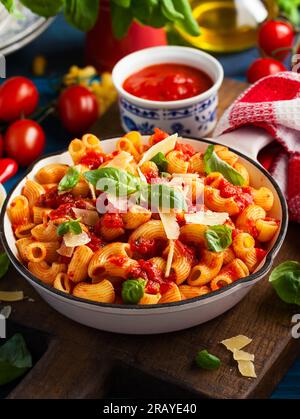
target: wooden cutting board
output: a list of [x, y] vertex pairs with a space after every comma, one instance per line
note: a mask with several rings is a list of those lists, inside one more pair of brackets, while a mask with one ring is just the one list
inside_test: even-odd
[[[12, 267], [1, 283], [1, 289], [12, 290], [23, 289], [26, 295], [35, 301], [27, 300], [12, 304], [13, 310], [11, 318], [15, 324], [9, 326], [10, 332], [19, 330], [19, 324], [30, 329], [23, 329], [34, 354], [34, 358], [39, 360], [31, 370], [8, 395], [8, 398], [99, 398], [106, 396], [125, 397], [135, 396], [144, 397], [180, 397], [190, 396], [216, 398], [240, 398], [267, 397], [300, 352], [300, 340], [293, 339], [291, 335], [291, 318], [294, 313], [300, 312], [300, 308], [287, 305], [279, 300], [265, 278], [254, 287], [242, 302], [225, 314], [203, 325], [179, 332], [153, 336], [129, 336], [98, 331], [78, 324], [62, 316], [47, 305]], [[255, 363], [258, 379], [241, 378], [231, 355], [219, 342], [238, 334], [245, 334], [254, 340], [246, 349], [255, 354]], [[288, 259], [299, 260], [299, 247], [300, 225], [290, 224], [288, 234], [275, 264]], [[117, 105], [95, 127], [94, 131], [101, 139], [121, 134], [118, 116]], [[195, 353], [202, 349], [207, 349], [221, 358], [222, 362], [220, 369], [212, 372], [197, 369], [193, 364]], [[220, 114], [246, 86], [233, 80], [225, 80], [220, 93]]]

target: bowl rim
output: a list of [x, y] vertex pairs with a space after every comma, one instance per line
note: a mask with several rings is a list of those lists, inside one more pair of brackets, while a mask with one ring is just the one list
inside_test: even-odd
[[[103, 303], [89, 300], [74, 296], [75, 295], [65, 293], [56, 289], [51, 286], [44, 283], [34, 276], [19, 260], [14, 254], [10, 247], [5, 235], [4, 224], [4, 218], [9, 200], [19, 185], [34, 168], [37, 163], [49, 157], [62, 155], [67, 150], [47, 154], [36, 160], [26, 171], [24, 175], [17, 183], [7, 195], [2, 207], [0, 217], [0, 238], [3, 246], [11, 261], [17, 270], [28, 280], [28, 279], [38, 286], [44, 289], [48, 292], [55, 294], [59, 297], [63, 297], [66, 301], [82, 303], [106, 309], [108, 308], [126, 310], [154, 310], [158, 311], [164, 308], [171, 307], [187, 306], [194, 303], [204, 301], [229, 292], [235, 288], [239, 288], [252, 282], [256, 282], [270, 270], [273, 260], [280, 248], [287, 232], [288, 224], [288, 210], [287, 203], [279, 186], [269, 173], [256, 161], [231, 147], [227, 147], [232, 151], [240, 156], [256, 167], [272, 184], [278, 196], [282, 211], [282, 217], [280, 229], [278, 236], [272, 248], [268, 253], [266, 257], [265, 262], [259, 270], [214, 292], [193, 298], [175, 302], [159, 304], [139, 305], [128, 305], [109, 303]], [[210, 139], [197, 139], [189, 137], [182, 138], [197, 141], [204, 143], [217, 145], [219, 143]], [[100, 140], [103, 141], [115, 140], [117, 137]]]
[[[116, 63], [112, 71], [112, 80], [120, 96], [124, 97], [127, 101], [133, 102], [137, 105], [145, 108], [149, 107], [152, 108], [167, 108], [171, 109], [176, 108], [188, 107], [196, 103], [201, 102], [217, 92], [221, 86], [224, 78], [224, 71], [222, 66], [216, 58], [209, 54], [203, 51], [188, 47], [180, 46], [159, 46], [157, 47], [152, 47], [139, 50], [127, 55]], [[131, 94], [124, 89], [122, 84], [116, 81], [118, 69], [126, 62], [131, 60], [138, 55], [142, 55], [145, 51], [149, 51], [149, 54], [156, 51], [162, 51], [167, 49], [178, 54], [178, 64], [181, 64], [180, 59], [180, 52], [182, 51], [191, 53], [191, 54], [200, 56], [210, 62], [216, 69], [218, 74], [215, 82], [214, 80], [212, 87], [198, 95], [189, 98], [173, 101], [157, 101], [140, 98]], [[131, 72], [130, 75], [135, 74]]]

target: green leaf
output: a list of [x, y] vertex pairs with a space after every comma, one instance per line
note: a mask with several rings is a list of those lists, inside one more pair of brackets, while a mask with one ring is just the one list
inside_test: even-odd
[[218, 172], [222, 174], [226, 179], [234, 185], [242, 186], [245, 184], [245, 180], [240, 173], [227, 163], [218, 157], [214, 150], [214, 145], [209, 145], [203, 157], [205, 166], [205, 172], [208, 174], [212, 172]]
[[296, 261], [286, 261], [277, 266], [272, 272], [269, 278], [269, 282], [271, 283], [275, 290], [278, 296], [286, 303], [300, 305], [300, 263]]
[[165, 172], [167, 171], [168, 163], [167, 159], [166, 159], [164, 154], [161, 152], [158, 153], [150, 160], [156, 164], [160, 172]]
[[152, 11], [148, 19], [148, 25], [157, 28], [161, 28], [165, 26], [166, 26], [167, 23], [171, 23], [170, 22], [161, 11], [161, 5], [158, 3], [154, 4], [152, 0]]
[[83, 175], [89, 183], [93, 185], [99, 190], [104, 192], [105, 191], [114, 195], [121, 196], [125, 196], [133, 193], [140, 189], [141, 185], [141, 181], [139, 177], [133, 175], [124, 170], [111, 167], [105, 168], [105, 167], [94, 170], [85, 172]]
[[117, 5], [124, 8], [129, 8], [131, 3], [131, 0], [112, 0], [112, 2], [113, 2]]
[[32, 367], [32, 358], [30, 353], [27, 348], [25, 341], [21, 334], [16, 334], [11, 338], [4, 344], [0, 348], [0, 385], [3, 385], [12, 381], [24, 374], [28, 369]]
[[79, 219], [75, 220], [71, 220], [61, 223], [57, 228], [57, 235], [59, 236], [63, 236], [64, 234], [71, 233], [77, 235], [82, 233], [82, 229], [79, 222], [81, 220]]
[[80, 178], [80, 174], [77, 169], [73, 167], [69, 167], [68, 171], [67, 171], [65, 176], [63, 177], [59, 183], [58, 187], [58, 191], [60, 192], [67, 191], [71, 189], [76, 186]]
[[133, 19], [131, 8], [127, 8], [121, 7], [115, 3], [111, 1], [110, 7], [111, 11], [112, 27], [114, 36], [118, 39], [120, 39], [127, 34], [128, 31]]
[[184, 18], [185, 19], [178, 20], [176, 21], [176, 25], [192, 36], [198, 36], [200, 35], [200, 31], [199, 26], [197, 22], [193, 16], [192, 11], [190, 4], [188, 0], [172, 0], [175, 8], [179, 13], [183, 14]]
[[64, 13], [67, 22], [74, 26], [80, 30], [86, 32], [93, 28], [96, 22], [98, 16], [99, 4], [99, 0], [65, 0]]
[[184, 19], [184, 15], [176, 10], [175, 8], [172, 0], [161, 0], [161, 8], [162, 12], [169, 21], [175, 22], [173, 21]]
[[61, 9], [64, 3], [64, 0], [50, 0], [52, 1], [46, 0], [20, 0], [20, 2], [34, 13], [41, 16], [46, 17], [51, 17], [56, 15]]
[[211, 226], [205, 233], [206, 240], [207, 242], [207, 246], [208, 250], [215, 252], [219, 252], [223, 251], [231, 245], [232, 241], [232, 229], [230, 228], [226, 225], [217, 225], [215, 226]]
[[195, 361], [198, 367], [203, 369], [212, 370], [219, 368], [221, 364], [221, 362], [219, 358], [211, 354], [206, 350], [203, 350], [198, 352], [196, 356]]
[[9, 13], [15, 17], [17, 19], [23, 19], [24, 17], [22, 13], [17, 9], [15, 0], [1, 0], [1, 2]]
[[144, 184], [139, 192], [139, 200], [140, 204], [148, 203], [149, 207], [163, 209], [175, 209], [187, 211], [187, 207], [184, 195], [178, 190], [165, 184]]
[[142, 2], [139, 0], [132, 0], [131, 5], [132, 16], [140, 22], [145, 25], [151, 25], [151, 18], [153, 10], [153, 4], [151, 0], [143, 0]]
[[0, 256], [0, 278], [1, 278], [7, 273], [10, 263], [10, 261], [6, 253], [1, 253]]
[[146, 284], [146, 281], [141, 278], [137, 279], [129, 279], [124, 282], [123, 281], [122, 288], [122, 294], [121, 292], [123, 302], [126, 304], [138, 304], [139, 300], [143, 297], [144, 293], [144, 289]]
[[300, 24], [300, 9], [299, 11], [300, 5], [300, 0], [277, 0], [278, 5], [280, 10], [284, 16], [290, 20], [295, 26], [299, 26]]

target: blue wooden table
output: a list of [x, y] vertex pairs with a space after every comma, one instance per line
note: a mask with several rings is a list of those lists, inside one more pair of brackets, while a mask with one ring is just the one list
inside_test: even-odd
[[[48, 69], [51, 75], [51, 82], [45, 78], [33, 78], [41, 94], [41, 103], [46, 102], [55, 96], [54, 87], [57, 80], [72, 64], [83, 65], [83, 56], [84, 34], [66, 24], [60, 15], [51, 26], [36, 40], [21, 50], [7, 57], [7, 77], [14, 75], [24, 75], [32, 77], [31, 70], [31, 65], [33, 58], [37, 55], [42, 54], [47, 58], [48, 64]], [[245, 82], [245, 73], [250, 63], [258, 56], [258, 52], [255, 48], [242, 53], [223, 56], [218, 57], [224, 68], [226, 77], [231, 77]], [[275, 399], [285, 398], [294, 399], [300, 399], [300, 359], [298, 359], [274, 392], [271, 397]], [[54, 118], [50, 118], [43, 124], [47, 137], [46, 153], [64, 149], [68, 144], [71, 136], [63, 129], [58, 121]], [[22, 175], [21, 170], [14, 178], [5, 183], [5, 187], [8, 191], [13, 186]], [[98, 47], [101, 48], [100, 42]]]

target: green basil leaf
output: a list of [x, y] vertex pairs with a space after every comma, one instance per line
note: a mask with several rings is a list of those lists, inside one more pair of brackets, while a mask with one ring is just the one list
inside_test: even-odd
[[0, 347], [0, 385], [3, 385], [12, 381], [24, 374], [28, 369], [32, 367], [32, 359], [31, 355], [21, 334], [16, 334]]
[[168, 166], [168, 162], [165, 156], [162, 152], [160, 152], [158, 153], [150, 160], [156, 164], [160, 172], [166, 172]]
[[219, 358], [211, 354], [206, 350], [203, 350], [198, 352], [196, 356], [195, 361], [198, 367], [203, 369], [212, 370], [219, 368], [221, 364], [221, 362]]
[[1, 278], [7, 273], [10, 263], [10, 261], [6, 253], [1, 253], [0, 256], [0, 278]]
[[17, 19], [23, 19], [24, 17], [24, 15], [17, 9], [15, 0], [1, 0], [1, 2], [10, 14], [14, 16]]
[[122, 287], [122, 291], [121, 293], [123, 302], [126, 304], [138, 304], [139, 300], [143, 297], [144, 293], [144, 289], [146, 284], [146, 281], [141, 278], [139, 279], [129, 279], [123, 282]]
[[168, 20], [172, 21], [173, 22], [179, 20], [184, 19], [184, 15], [176, 10], [175, 8], [172, 0], [161, 0], [161, 8], [162, 12]]
[[46, 17], [51, 17], [56, 15], [61, 9], [64, 4], [64, 0], [53, 0], [49, 1], [45, 0], [20, 0], [20, 2], [34, 13], [41, 16]]
[[156, 28], [161, 28], [165, 26], [166, 26], [167, 23], [171, 23], [170, 22], [161, 11], [161, 4], [157, 3], [153, 3], [153, 0], [152, 1], [152, 11], [148, 18], [148, 25], [153, 27]]
[[193, 16], [191, 7], [189, 1], [190, 0], [172, 0], [175, 9], [184, 16], [184, 19], [178, 20], [176, 21], [176, 25], [183, 30], [193, 36], [198, 36], [200, 35], [200, 31], [199, 26], [197, 22]]
[[212, 172], [218, 172], [222, 174], [226, 179], [234, 185], [242, 186], [245, 184], [245, 180], [240, 173], [227, 163], [218, 157], [214, 150], [214, 145], [209, 145], [203, 157], [205, 166], [205, 172], [208, 174]]
[[269, 278], [269, 282], [271, 283], [277, 294], [285, 303], [300, 305], [300, 263], [296, 261], [286, 261], [277, 266], [272, 272]]
[[58, 187], [58, 191], [60, 192], [69, 190], [76, 186], [80, 178], [80, 174], [77, 169], [73, 167], [69, 167], [68, 171], [67, 171], [65, 176], [63, 177], [59, 183]]
[[121, 7], [125, 8], [129, 8], [131, 3], [131, 0], [112, 0], [115, 4]]
[[113, 33], [116, 38], [119, 39], [126, 35], [132, 22], [133, 18], [132, 12], [131, 8], [127, 8], [121, 7], [112, 1], [110, 4], [112, 24]]
[[74, 234], [77, 235], [82, 233], [82, 229], [80, 224], [79, 222], [75, 220], [76, 221], [70, 221], [69, 224], [69, 231]]
[[[96, 22], [98, 16], [99, 4], [99, 0], [65, 0], [64, 14], [67, 22], [79, 29], [85, 32], [93, 28]], [[48, 2], [46, 3], [52, 3], [52, 0]]]
[[208, 250], [215, 252], [219, 252], [223, 251], [231, 245], [232, 241], [232, 229], [226, 225], [218, 225], [214, 226], [211, 226], [205, 233], [206, 240], [207, 242], [207, 246]]
[[62, 236], [70, 232], [74, 234], [80, 234], [82, 231], [82, 229], [79, 223], [80, 219], [76, 219], [78, 220], [71, 220], [61, 223], [57, 228], [57, 234], [58, 236]]
[[83, 174], [87, 181], [93, 185], [99, 190], [105, 192], [111, 193], [112, 195], [123, 196], [129, 195], [135, 192], [140, 189], [141, 183], [140, 178], [131, 174], [124, 170], [111, 167], [105, 168], [95, 169], [97, 170], [88, 171]]
[[174, 188], [164, 184], [148, 184], [143, 186], [139, 192], [139, 200], [140, 204], [148, 203], [149, 206], [153, 208], [166, 209], [175, 209], [187, 211], [187, 207], [184, 195], [181, 192]]

